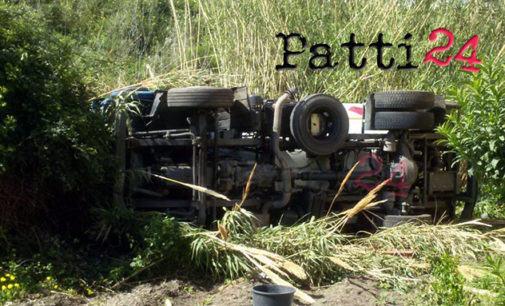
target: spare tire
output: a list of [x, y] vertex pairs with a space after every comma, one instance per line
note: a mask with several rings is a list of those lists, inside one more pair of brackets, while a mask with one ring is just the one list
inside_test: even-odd
[[377, 130], [407, 130], [411, 129], [424, 130], [430, 130], [434, 129], [435, 125], [434, 114], [430, 112], [388, 112], [376, 112], [374, 116], [374, 128]]
[[297, 144], [305, 151], [313, 155], [328, 155], [337, 151], [343, 144], [348, 136], [349, 124], [349, 119], [346, 111], [341, 102], [337, 99], [331, 96], [323, 94], [317, 94], [309, 96], [297, 103], [290, 115], [290, 131]]
[[435, 96], [432, 92], [420, 91], [385, 91], [383, 92], [377, 92], [373, 94], [374, 104], [375, 109], [379, 110], [383, 109], [388, 110], [411, 110], [428, 109], [432, 108], [434, 104]]
[[188, 87], [186, 88], [174, 88], [167, 91], [167, 103], [169, 107], [203, 108], [227, 108], [232, 106], [234, 102], [234, 95], [232, 90], [225, 88], [203, 87]]

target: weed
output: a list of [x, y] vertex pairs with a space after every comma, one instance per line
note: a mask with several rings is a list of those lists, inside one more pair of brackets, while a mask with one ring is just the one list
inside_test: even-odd
[[209, 305], [211, 305], [216, 296], [217, 295], [211, 295], [210, 297], [206, 298], [202, 301], [202, 306]]
[[[492, 231], [484, 235], [477, 230], [466, 228], [461, 225], [424, 225], [404, 224], [397, 227], [385, 229], [366, 237], [354, 237], [336, 233], [328, 234], [329, 229], [336, 225], [339, 219], [329, 218], [315, 219], [288, 227], [274, 226], [258, 228], [249, 234], [232, 232], [234, 228], [222, 223], [222, 228], [233, 229], [227, 232], [227, 242], [240, 246], [254, 247], [278, 254], [301, 266], [307, 273], [312, 284], [329, 284], [351, 273], [362, 273], [383, 281], [382, 285], [392, 288], [405, 289], [418, 282], [420, 277], [430, 271], [430, 262], [432, 258], [442, 258], [443, 254], [454, 254], [465, 260], [473, 261], [477, 258], [484, 258], [492, 254], [504, 254], [500, 244], [493, 243], [502, 238], [502, 231]], [[253, 268], [241, 253], [216, 241], [219, 232], [207, 232], [194, 228], [192, 245], [193, 259], [200, 268], [212, 271], [214, 275], [232, 278], [252, 272]], [[392, 254], [391, 250], [414, 250], [412, 257]], [[247, 216], [241, 216], [241, 222], [251, 222]], [[236, 222], [242, 225], [240, 228], [250, 229], [242, 223]], [[234, 211], [235, 219], [239, 212]], [[215, 239], [209, 239], [211, 234]]]
[[[58, 1], [47, 3], [33, 4], [42, 14], [52, 28], [75, 39], [75, 49], [80, 52], [80, 60], [91, 68], [86, 78], [93, 81], [99, 92], [147, 80], [165, 79], [160, 85], [166, 87], [194, 85], [203, 85], [205, 79], [210, 77], [213, 85], [222, 86], [247, 85], [254, 91], [267, 95], [273, 95], [288, 87], [297, 87], [304, 94], [324, 91], [349, 101], [359, 101], [372, 91], [380, 89], [427, 89], [439, 92], [458, 83], [464, 76], [459, 65], [455, 63], [443, 68], [422, 64], [425, 53], [435, 45], [427, 39], [435, 25], [446, 25], [455, 35], [454, 46], [460, 46], [476, 33], [480, 38], [476, 56], [488, 55], [493, 58], [498, 57], [503, 46], [492, 38], [504, 36], [505, 26], [498, 21], [505, 13], [504, 1], [435, 1], [399, 2], [395, 0], [309, 2], [257, 1], [243, 3], [230, 0], [202, 0], [163, 1], [151, 0], [136, 2], [90, 0], [85, 2]], [[278, 72], [274, 67], [282, 61], [282, 42], [274, 36], [279, 33], [300, 33], [307, 38], [308, 45], [325, 42], [337, 51], [340, 44], [348, 40], [350, 33], [355, 33], [358, 40], [367, 44], [376, 39], [379, 32], [383, 32], [386, 42], [402, 42], [405, 33], [412, 33], [412, 61], [421, 67], [413, 71], [404, 72], [392, 70], [382, 71], [371, 63], [373, 55], [367, 49], [357, 52], [357, 60], [367, 56], [369, 64], [360, 72], [353, 71], [345, 63], [348, 53], [343, 51], [333, 54], [334, 61], [340, 63], [336, 68], [310, 72], [307, 62], [296, 58], [292, 60], [300, 66], [292, 71]], [[404, 58], [404, 51], [392, 48], [384, 55], [399, 60]]]
[[444, 254], [440, 257], [434, 258], [431, 264], [432, 266], [432, 275], [435, 279], [430, 283], [434, 294], [433, 299], [439, 305], [465, 305], [467, 300], [463, 291], [464, 279], [456, 270], [459, 262], [457, 258], [447, 254]]
[[504, 294], [503, 289], [505, 289], [505, 261], [503, 257], [496, 258], [492, 257], [488, 257], [487, 260], [487, 265], [491, 270], [491, 274], [496, 277], [498, 285], [502, 288], [501, 293]]
[[191, 286], [184, 286], [183, 289], [184, 291], [190, 294], [194, 292], [195, 288]]
[[504, 305], [505, 303], [505, 261], [503, 257], [488, 256], [485, 263], [483, 264], [483, 268], [487, 269], [488, 273], [480, 278], [475, 279], [471, 284], [476, 288], [483, 290], [483, 292], [488, 294], [481, 296], [482, 301], [489, 303], [487, 304]]
[[22, 296], [24, 289], [22, 285], [16, 277], [16, 274], [8, 272], [4, 274], [0, 274], [0, 305], [8, 301], [11, 301]]

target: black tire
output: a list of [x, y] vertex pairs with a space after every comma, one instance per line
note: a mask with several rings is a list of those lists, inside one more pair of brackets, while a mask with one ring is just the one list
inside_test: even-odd
[[467, 198], [465, 202], [464, 208], [461, 214], [461, 219], [471, 219], [473, 216], [475, 206], [478, 194], [478, 184], [477, 179], [473, 176], [469, 176], [467, 180], [466, 194]]
[[377, 130], [407, 130], [411, 129], [422, 130], [431, 130], [435, 128], [434, 119], [434, 114], [430, 112], [389, 112], [376, 112], [374, 118], [374, 128]]
[[234, 102], [234, 97], [232, 89], [208, 87], [188, 87], [186, 88], [174, 88], [167, 91], [167, 103], [169, 107], [201, 108], [227, 108], [232, 106]]
[[434, 115], [435, 123], [436, 127], [437, 126], [441, 124], [445, 121], [446, 109], [445, 101], [443, 96], [436, 95], [434, 105], [430, 110]]
[[423, 214], [421, 215], [387, 215], [384, 217], [383, 226], [386, 227], [392, 227], [409, 222], [413, 222], [423, 224], [421, 223], [430, 224], [432, 223], [432, 219], [431, 215], [427, 214]]
[[[290, 131], [297, 144], [306, 152], [315, 155], [328, 155], [337, 151], [344, 143], [348, 135], [349, 125], [349, 121], [347, 113], [341, 102], [337, 99], [331, 96], [323, 94], [316, 94], [307, 97], [303, 100], [296, 104], [290, 116]], [[310, 121], [312, 113], [317, 113], [324, 117], [325, 129], [321, 135], [312, 135], [310, 125]]]
[[452, 111], [461, 109], [461, 105], [458, 104], [458, 103], [450, 101], [445, 101], [446, 109], [447, 114], [451, 113]]
[[377, 92], [373, 94], [374, 103], [375, 109], [379, 110], [383, 109], [386, 110], [412, 110], [429, 109], [433, 107], [434, 103], [435, 96], [433, 93], [424, 91], [385, 91], [383, 92]]

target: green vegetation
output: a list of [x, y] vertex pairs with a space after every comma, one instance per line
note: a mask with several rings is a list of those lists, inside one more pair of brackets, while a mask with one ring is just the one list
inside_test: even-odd
[[[422, 296], [423, 300], [415, 300], [419, 304], [464, 305], [468, 302], [475, 301], [485, 304], [500, 304], [505, 293], [503, 257], [503, 229], [484, 233], [464, 226], [452, 225], [425, 225], [405, 224], [395, 228], [384, 229], [373, 235], [360, 237], [338, 234], [323, 237], [339, 220], [333, 216], [288, 227], [255, 228], [253, 218], [244, 210], [228, 210], [220, 223], [223, 230], [212, 232], [201, 229], [158, 215], [138, 219], [138, 227], [125, 235], [131, 243], [131, 248], [128, 252], [98, 254], [92, 251], [83, 251], [78, 240], [70, 244], [56, 238], [50, 238], [42, 244], [48, 247], [32, 257], [13, 254], [10, 259], [0, 263], [0, 273], [15, 276], [14, 280], [6, 279], [6, 288], [0, 297], [0, 301], [8, 301], [31, 292], [57, 291], [90, 296], [104, 286], [118, 289], [129, 284], [152, 279], [175, 272], [188, 273], [210, 271], [218, 279], [234, 279], [241, 275], [254, 276], [259, 272], [244, 256], [240, 249], [253, 247], [282, 256], [294, 264], [280, 265], [279, 269], [293, 273], [294, 265], [300, 265], [307, 274], [308, 279], [304, 281], [292, 276], [288, 279], [297, 286], [312, 284], [329, 284], [348, 275], [361, 275], [381, 279], [383, 287], [408, 292], [414, 291], [413, 297]], [[473, 280], [467, 280], [459, 269], [462, 265], [471, 265], [483, 272]], [[9, 296], [7, 291], [9, 283], [13, 283]]]
[[[14, 249], [9, 256], [3, 257], [0, 266], [1, 275], [10, 275], [9, 277], [5, 276], [5, 284], [0, 284], [3, 290], [0, 296], [0, 303], [23, 297], [30, 293], [46, 292], [53, 291], [62, 291], [70, 294], [75, 293], [80, 293], [84, 295], [89, 295], [93, 290], [90, 288], [96, 286], [100, 280], [98, 272], [105, 272], [105, 264], [110, 264], [107, 259], [101, 258], [101, 262], [90, 254], [78, 249], [77, 243], [71, 244], [57, 238], [49, 238], [43, 242], [45, 248], [35, 255], [23, 254], [16, 254]], [[93, 269], [88, 268], [90, 264], [101, 264], [97, 268]], [[91, 280], [95, 283], [88, 284], [86, 280]], [[7, 284], [13, 284], [12, 288]], [[51, 247], [48, 246], [52, 243]]]
[[[448, 27], [455, 35], [453, 48], [436, 56], [455, 55], [461, 46], [473, 35], [479, 35], [477, 58], [502, 58], [504, 45], [496, 38], [505, 36], [505, 25], [501, 20], [505, 13], [505, 4], [498, 0], [483, 2], [477, 0], [463, 1], [357, 1], [247, 1], [215, 0], [208, 1], [190, 0], [103, 1], [99, 0], [81, 1], [59, 0], [37, 5], [37, 1], [31, 0], [32, 7], [39, 12], [54, 30], [75, 40], [74, 48], [89, 68], [86, 79], [93, 81], [98, 92], [133, 84], [151, 78], [158, 82], [145, 84], [171, 87], [179, 85], [202, 85], [205, 78], [212, 77], [212, 84], [229, 86], [246, 84], [254, 92], [273, 97], [288, 87], [297, 87], [302, 95], [317, 92], [324, 92], [335, 95], [346, 101], [361, 101], [370, 91], [405, 88], [431, 90], [444, 94], [466, 77], [461, 68], [463, 63], [454, 61], [447, 67], [423, 64], [424, 55], [432, 48], [446, 43], [446, 37], [430, 43], [428, 36], [436, 27]], [[384, 58], [394, 57], [398, 63], [404, 63], [405, 51], [396, 47], [407, 33], [412, 33], [413, 62], [420, 67], [413, 71], [380, 71], [375, 63], [376, 51], [372, 48], [357, 48], [356, 62], [364, 55], [368, 58], [368, 65], [361, 71], [352, 70], [347, 63], [348, 51], [339, 45], [348, 41], [350, 33], [355, 33], [357, 41], [370, 45], [381, 31], [385, 40], [396, 46], [385, 51]], [[293, 63], [299, 64], [297, 69], [290, 71], [275, 71], [275, 65], [282, 63], [282, 40], [274, 36], [279, 32], [301, 34], [307, 38], [308, 47], [303, 55], [292, 58]], [[335, 69], [313, 71], [308, 68], [309, 46], [316, 43], [326, 43], [333, 49], [333, 60], [340, 63]]]
[[488, 257], [487, 262], [483, 265], [487, 273], [483, 276], [472, 281], [472, 285], [483, 290], [488, 290], [486, 291], [493, 293], [488, 295], [488, 299], [482, 300], [483, 304], [493, 304], [501, 305], [505, 304], [505, 268], [504, 261], [503, 257]]
[[470, 74], [466, 79], [461, 81], [461, 85], [450, 90], [450, 98], [457, 102], [462, 107], [460, 112], [454, 112], [449, 115], [447, 121], [437, 130], [447, 138], [443, 141], [448, 144], [452, 151], [456, 153], [459, 160], [469, 161], [470, 166], [469, 173], [476, 176], [481, 187], [483, 195], [480, 212], [486, 212], [492, 217], [503, 217], [505, 213], [503, 209], [505, 202], [505, 187], [503, 183], [505, 175], [505, 65], [489, 59], [485, 65], [480, 65], [480, 72], [476, 74]]
[[20, 285], [16, 280], [16, 274], [6, 273], [5, 274], [0, 276], [0, 301], [9, 301], [17, 298], [20, 297], [20, 293], [22, 290]]
[[90, 95], [85, 83], [81, 79], [83, 67], [75, 63], [76, 56], [69, 38], [50, 30], [41, 16], [26, 6], [7, 6], [0, 3], [0, 179], [3, 210], [0, 220], [0, 228], [30, 234], [25, 225], [42, 228], [58, 227], [61, 232], [75, 233], [83, 230], [79, 222], [86, 222], [85, 216], [89, 204], [106, 203], [110, 197], [106, 182], [112, 180], [115, 174], [114, 159], [111, 154], [112, 143], [102, 116], [90, 112], [87, 100]]
[[[202, 269], [210, 272], [218, 277], [235, 279], [239, 276], [260, 273], [253, 261], [263, 262], [268, 254], [248, 249], [255, 248], [276, 254], [293, 263], [288, 265], [281, 259], [277, 260], [272, 259], [269, 267], [273, 267], [270, 272], [281, 278], [285, 277], [296, 286], [330, 284], [347, 275], [366, 275], [382, 281], [384, 287], [409, 292], [414, 291], [416, 297], [423, 297], [415, 303], [430, 305], [464, 305], [480, 302], [486, 304], [498, 304], [502, 302], [505, 285], [503, 230], [496, 230], [485, 233], [465, 225], [433, 225], [404, 224], [393, 228], [383, 229], [376, 233], [360, 237], [335, 233], [329, 234], [341, 218], [332, 216], [287, 227], [278, 226], [258, 228], [254, 227], [254, 218], [245, 210], [229, 210], [219, 223], [220, 231], [213, 232], [187, 227], [183, 232], [191, 238], [192, 260]], [[307, 280], [300, 276], [295, 265], [300, 266], [307, 275]], [[465, 272], [469, 269], [478, 271], [473, 273]], [[473, 280], [466, 279], [468, 273]], [[244, 256], [244, 249], [248, 255]]]
[[[194, 270], [192, 265], [188, 238], [184, 236], [188, 227], [162, 215], [146, 216], [132, 218], [133, 212], [128, 217], [126, 212], [120, 217], [123, 225], [130, 221], [131, 226], [120, 233], [111, 233], [106, 240], [107, 246], [94, 245], [94, 241], [81, 241], [76, 238], [71, 241], [59, 237], [39, 236], [41, 249], [27, 247], [17, 250], [12, 248], [7, 255], [0, 257], [0, 275], [8, 274], [15, 276], [15, 281], [8, 279], [4, 285], [0, 276], [0, 289], [7, 286], [0, 294], [0, 303], [24, 296], [30, 293], [36, 293], [54, 291], [59, 291], [71, 294], [93, 295], [95, 291], [105, 288], [121, 289], [125, 284], [140, 280], [146, 280], [165, 276], [182, 271], [186, 275]], [[9, 288], [11, 282], [15, 287]]]
[[434, 258], [432, 265], [432, 274], [435, 279], [431, 284], [434, 294], [434, 299], [438, 305], [465, 305], [465, 295], [463, 289], [464, 280], [462, 275], [457, 272], [458, 262], [457, 258], [455, 258], [447, 254], [443, 254], [442, 257]]

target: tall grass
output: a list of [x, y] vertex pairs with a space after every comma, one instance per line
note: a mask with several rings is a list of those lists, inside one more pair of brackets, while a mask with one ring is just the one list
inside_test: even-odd
[[[191, 84], [202, 85], [204, 79], [211, 77], [212, 84], [218, 86], [248, 85], [252, 91], [272, 97], [285, 88], [295, 86], [304, 94], [319, 92], [329, 93], [348, 101], [361, 101], [370, 91], [403, 88], [432, 90], [441, 94], [455, 86], [462, 77], [461, 62], [453, 61], [447, 68], [423, 63], [424, 56], [431, 48], [447, 43], [445, 37], [433, 42], [428, 41], [429, 32], [439, 27], [446, 27], [454, 33], [455, 40], [452, 49], [436, 56], [455, 55], [463, 44], [473, 35], [480, 35], [477, 58], [496, 58], [505, 55], [505, 45], [501, 39], [505, 34], [503, 19], [505, 15], [505, 3], [501, 1], [423, 0], [401, 1], [396, 0], [342, 1], [309, 0], [301, 1], [259, 0], [255, 1], [209, 0], [84, 1], [60, 0], [40, 8], [66, 33], [70, 33], [76, 38], [83, 57], [94, 69], [90, 77], [95, 79], [97, 88], [101, 91], [118, 87], [163, 74], [165, 82], [156, 85], [167, 87]], [[412, 71], [391, 70], [383, 71], [376, 66], [376, 50], [367, 46], [377, 40], [378, 33], [383, 33], [385, 41], [393, 44], [394, 48], [386, 49], [384, 56], [386, 63], [392, 55], [398, 64], [405, 64], [405, 50], [396, 47], [407, 33], [412, 33], [413, 62], [420, 67]], [[289, 71], [275, 71], [275, 65], [282, 63], [282, 41], [274, 36], [279, 32], [301, 34], [307, 38], [307, 47], [304, 54], [291, 59], [299, 68]], [[308, 68], [309, 48], [314, 43], [325, 43], [331, 46], [334, 60], [340, 62], [336, 68], [314, 71]], [[359, 71], [352, 70], [347, 63], [348, 50], [339, 46], [349, 40], [350, 33], [355, 33], [357, 41], [364, 43], [366, 47], [356, 49], [356, 62], [364, 55], [368, 60], [366, 67]]]
[[[441, 92], [452, 86], [462, 77], [461, 63], [455, 61], [448, 67], [423, 64], [424, 54], [444, 40], [433, 43], [428, 40], [429, 32], [439, 27], [448, 27], [455, 35], [455, 43], [449, 54], [455, 55], [468, 38], [476, 34], [481, 36], [477, 56], [497, 54], [505, 45], [496, 39], [505, 33], [502, 18], [505, 14], [504, 2], [492, 1], [486, 4], [479, 1], [388, 1], [381, 0], [361, 1], [356, 0], [342, 1], [250, 1], [214, 0], [198, 2], [203, 20], [204, 35], [208, 38], [201, 41], [208, 45], [216, 64], [217, 73], [222, 74], [236, 73], [241, 76], [240, 81], [258, 92], [273, 95], [287, 87], [296, 86], [303, 93], [326, 92], [348, 100], [361, 100], [368, 92], [376, 90], [404, 88], [433, 90]], [[292, 71], [275, 71], [274, 66], [282, 62], [282, 41], [274, 36], [279, 32], [288, 33], [299, 33], [307, 38], [308, 45], [316, 43], [327, 43], [332, 47], [333, 57], [340, 64], [333, 70], [313, 71], [308, 68], [308, 46], [304, 54], [292, 60], [300, 66]], [[420, 67], [413, 71], [381, 71], [376, 64], [376, 50], [367, 46], [376, 40], [378, 33], [383, 33], [386, 40], [396, 45], [403, 42], [404, 35], [412, 33], [413, 62]], [[351, 70], [347, 63], [348, 51], [339, 45], [348, 41], [350, 33], [355, 33], [358, 41], [365, 43], [363, 51], [359, 50], [357, 59], [365, 55], [368, 59], [368, 65], [361, 71]], [[404, 51], [394, 48], [385, 52], [386, 61], [391, 55], [399, 62], [404, 62]]]

